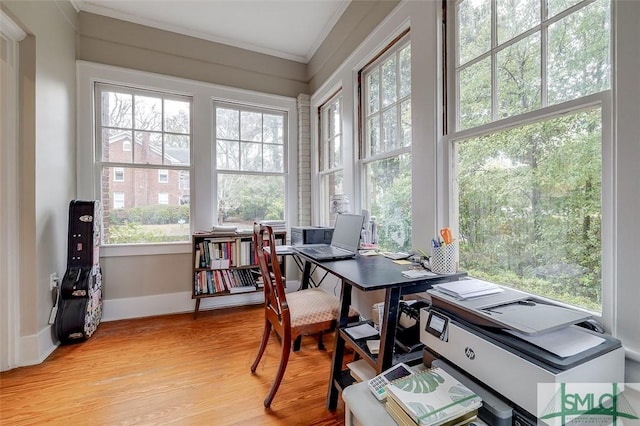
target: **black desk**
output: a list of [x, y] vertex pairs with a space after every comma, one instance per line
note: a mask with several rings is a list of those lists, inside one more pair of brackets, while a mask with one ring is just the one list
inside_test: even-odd
[[[394, 360], [395, 335], [399, 314], [399, 303], [401, 296], [423, 292], [430, 288], [434, 284], [456, 280], [467, 274], [461, 272], [456, 274], [440, 275], [415, 279], [406, 278], [400, 273], [410, 268], [406, 265], [398, 265], [391, 260], [382, 256], [359, 256], [353, 259], [345, 260], [319, 262], [298, 253], [305, 260], [301, 288], [308, 288], [312, 265], [319, 267], [341, 279], [340, 312], [332, 363], [328, 394], [327, 407], [330, 411], [336, 409], [339, 392], [349, 380], [349, 373], [342, 370], [344, 353], [346, 342], [353, 348], [357, 354], [370, 363], [378, 374], [403, 359]], [[358, 344], [342, 329], [347, 326], [349, 307], [351, 303], [351, 295], [353, 286], [362, 291], [385, 290], [384, 315], [380, 330], [380, 350], [378, 355], [372, 355], [367, 349], [364, 343]]]

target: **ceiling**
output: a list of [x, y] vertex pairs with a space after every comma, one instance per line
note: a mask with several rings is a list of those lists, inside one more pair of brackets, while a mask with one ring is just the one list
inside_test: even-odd
[[70, 0], [76, 9], [187, 35], [300, 62], [307, 63], [348, 6], [351, 0]]

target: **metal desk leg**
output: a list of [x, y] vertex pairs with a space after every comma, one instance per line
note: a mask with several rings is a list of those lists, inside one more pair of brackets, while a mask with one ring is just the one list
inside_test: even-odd
[[386, 289], [385, 296], [385, 303], [383, 319], [381, 326], [380, 350], [377, 363], [377, 373], [384, 371], [393, 365], [393, 351], [395, 344], [395, 336], [399, 314], [399, 304], [401, 293], [401, 287], [394, 287]]
[[351, 295], [352, 285], [346, 284], [342, 279], [339, 316], [335, 337], [335, 341], [329, 385], [327, 401], [327, 408], [332, 411], [336, 409], [339, 395], [339, 389], [337, 383], [342, 373], [342, 368], [345, 346], [345, 341], [340, 334], [340, 329], [344, 328], [348, 323], [349, 308], [351, 304]]

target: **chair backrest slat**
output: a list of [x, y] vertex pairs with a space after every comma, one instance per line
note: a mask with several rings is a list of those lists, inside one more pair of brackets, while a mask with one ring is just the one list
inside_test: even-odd
[[[286, 299], [286, 295], [285, 288], [280, 269], [273, 230], [270, 226], [255, 223], [254, 226], [254, 232], [253, 236], [255, 251], [258, 259], [258, 263], [264, 284], [264, 292], [265, 308], [278, 318], [278, 322], [283, 326], [290, 327], [290, 314]], [[265, 246], [269, 246], [269, 251], [265, 251]]]

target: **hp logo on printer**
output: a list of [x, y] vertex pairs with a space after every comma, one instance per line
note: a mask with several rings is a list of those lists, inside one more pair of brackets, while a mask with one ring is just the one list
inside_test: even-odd
[[466, 347], [464, 353], [465, 351], [465, 355], [471, 360], [474, 360], [476, 355], [475, 356], [475, 352], [470, 347]]

